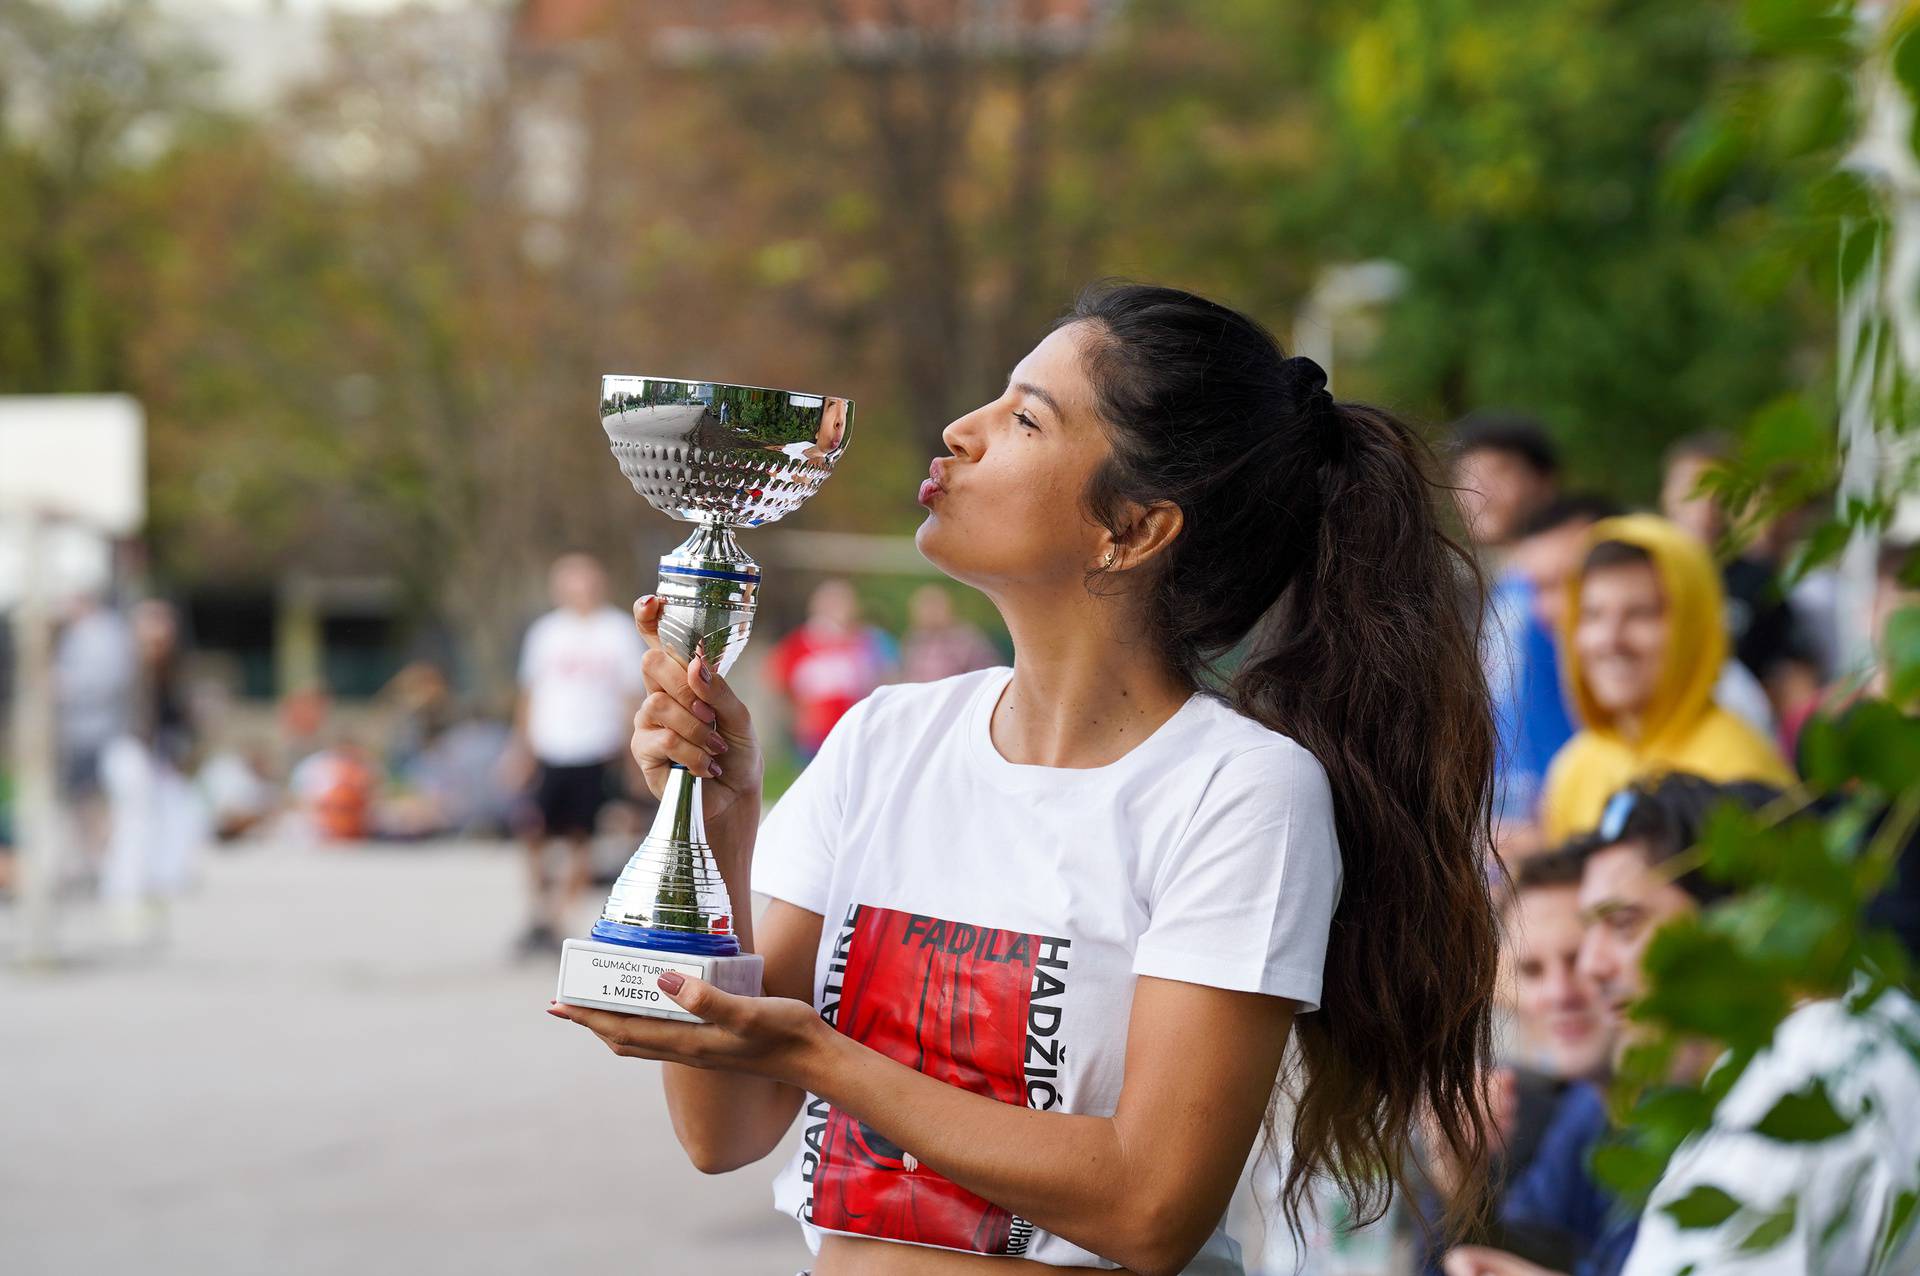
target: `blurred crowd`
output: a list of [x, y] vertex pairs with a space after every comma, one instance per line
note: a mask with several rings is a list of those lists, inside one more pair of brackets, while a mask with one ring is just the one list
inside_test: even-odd
[[[1736, 550], [1707, 476], [1729, 455], [1725, 439], [1684, 439], [1667, 454], [1658, 511], [1630, 512], [1566, 482], [1548, 435], [1528, 419], [1470, 417], [1456, 428], [1450, 462], [1463, 522], [1490, 580], [1484, 654], [1499, 738], [1495, 837], [1508, 873], [1498, 875], [1507, 1028], [1488, 1090], [1501, 1131], [1488, 1220], [1471, 1245], [1425, 1255], [1421, 1267], [1450, 1276], [1605, 1276], [1683, 1271], [1908, 1271], [1920, 1264], [1920, 1248], [1891, 1215], [1920, 1185], [1920, 1065], [1911, 1049], [1920, 1013], [1905, 995], [1890, 989], [1852, 1009], [1821, 1001], [1797, 1008], [1722, 1103], [1708, 1131], [1677, 1155], [1643, 1209], [1618, 1200], [1595, 1173], [1593, 1155], [1613, 1130], [1602, 1088], [1629, 1049], [1648, 1035], [1629, 1013], [1647, 990], [1643, 959], [1656, 932], [1728, 894], [1692, 854], [1712, 811], [1725, 804], [1765, 808], [1794, 783], [1801, 729], [1810, 717], [1886, 691], [1882, 645], [1889, 616], [1916, 597], [1902, 582], [1909, 547], [1884, 548], [1869, 616], [1846, 617], [1835, 573], [1818, 569], [1787, 584], [1784, 567], [1809, 525], [1791, 516], [1762, 528]], [[1784, 1143], [1759, 1132], [1764, 1115], [1816, 1083], [1832, 1086], [1837, 1110], [1864, 1114], [1851, 1130], [1832, 1138]], [[1674, 1205], [1705, 1193], [1775, 1211], [1774, 1249], [1750, 1243], [1754, 1213], [1704, 1222]], [[1920, 952], [1910, 853], [1876, 907], [1910, 952]], [[1717, 1055], [1679, 1049], [1666, 1080], [1698, 1086]], [[1431, 1140], [1434, 1180], [1445, 1185], [1457, 1170], [1442, 1140]], [[1865, 626], [1867, 657], [1848, 664], [1846, 634]]]
[[[338, 704], [321, 688], [296, 691], [279, 699], [268, 722], [239, 712], [219, 680], [197, 675], [180, 613], [160, 598], [117, 607], [98, 591], [69, 598], [57, 625], [52, 672], [65, 891], [97, 894], [120, 938], [142, 943], [163, 935], [168, 901], [190, 884], [203, 849], [261, 839], [342, 846], [454, 836], [518, 839], [528, 848], [532, 897], [523, 951], [549, 950], [594, 881], [618, 866], [591, 854], [600, 841], [621, 843], [620, 860], [644, 831], [655, 805], [627, 752], [632, 718], [641, 698], [641, 638], [631, 615], [610, 604], [603, 566], [586, 554], [565, 554], [552, 565], [548, 585], [551, 607], [525, 630], [512, 705], [461, 694], [441, 663], [419, 659], [401, 667], [369, 704]], [[803, 623], [765, 643], [761, 695], [780, 701], [788, 736], [786, 770], [805, 763], [843, 712], [883, 682], [942, 677], [987, 666], [1002, 658], [984, 632], [959, 618], [943, 587], [925, 584], [912, 594], [900, 637], [864, 620], [851, 582], [828, 577], [813, 590]], [[0, 897], [14, 885], [7, 803], [0, 800]]]

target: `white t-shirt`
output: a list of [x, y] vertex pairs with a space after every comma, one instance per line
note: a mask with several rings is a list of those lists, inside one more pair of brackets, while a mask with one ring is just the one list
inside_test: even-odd
[[[1084, 770], [1013, 764], [990, 742], [989, 717], [1013, 671], [1003, 666], [930, 683], [883, 687], [840, 719], [817, 757], [765, 819], [754, 856], [753, 888], [823, 916], [814, 1003], [841, 1032], [937, 1078], [1007, 1102], [1067, 1113], [1110, 1115], [1116, 1110], [1136, 974], [1269, 994], [1317, 1006], [1329, 926], [1342, 878], [1329, 788], [1321, 767], [1303, 747], [1201, 694], [1116, 763]], [[1117, 1266], [961, 1189], [861, 1124], [811, 1095], [802, 1111], [803, 1145], [775, 1182], [775, 1206], [801, 1220], [816, 1251], [822, 1230], [985, 1253], [1016, 1254], [1057, 1266], [1113, 1268]], [[1241, 1273], [1238, 1248], [1218, 1225], [1189, 1274]]]
[[646, 649], [630, 617], [609, 606], [584, 614], [555, 609], [535, 621], [524, 639], [518, 681], [528, 695], [528, 739], [534, 755], [544, 764], [563, 766], [603, 762], [622, 753], [631, 733], [631, 700], [643, 690], [642, 658]]
[[[1834, 1001], [1812, 1002], [1783, 1021], [1770, 1048], [1755, 1058], [1719, 1106], [1712, 1126], [1677, 1152], [1649, 1201], [1622, 1276], [1670, 1276], [1685, 1269], [1725, 1276], [1803, 1276], [1808, 1273], [1859, 1273], [1865, 1276], [1920, 1272], [1920, 1231], [1900, 1203], [1920, 1189], [1920, 1066], [1912, 1043], [1920, 1041], [1920, 1007], [1902, 993], [1889, 991], [1859, 1016]], [[1834, 1137], [1808, 1142], [1782, 1142], [1755, 1128], [1782, 1098], [1807, 1087], [1816, 1078], [1824, 1078], [1835, 1109], [1854, 1124]], [[1719, 1188], [1746, 1207], [1716, 1226], [1682, 1229], [1666, 1207], [1703, 1187]], [[1771, 1217], [1778, 1219], [1775, 1244], [1746, 1242]]]

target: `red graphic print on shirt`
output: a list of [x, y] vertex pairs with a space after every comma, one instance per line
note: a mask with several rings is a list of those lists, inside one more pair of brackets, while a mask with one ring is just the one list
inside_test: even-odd
[[[1059, 1104], [1060, 1010], [1070, 946], [1067, 940], [859, 905], [850, 912], [836, 943], [821, 1014], [851, 1038], [938, 1080], [1006, 1102], [1046, 1109]], [[959, 1187], [916, 1161], [878, 1132], [818, 1100], [808, 1106], [806, 1177], [811, 1184], [811, 1221], [826, 1229], [984, 1253], [1023, 1254], [1032, 1240], [1032, 1224]]]

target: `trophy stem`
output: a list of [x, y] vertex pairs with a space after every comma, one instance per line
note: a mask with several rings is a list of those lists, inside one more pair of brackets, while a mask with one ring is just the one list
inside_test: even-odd
[[592, 929], [594, 939], [636, 947], [710, 955], [730, 955], [738, 952], [730, 895], [705, 834], [700, 780], [678, 764], [671, 766], [652, 827], [614, 884], [602, 916]]

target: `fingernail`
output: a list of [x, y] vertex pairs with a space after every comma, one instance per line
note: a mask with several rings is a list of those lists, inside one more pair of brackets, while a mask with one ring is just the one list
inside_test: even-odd
[[703, 683], [710, 684], [712, 680], [712, 669], [703, 653], [698, 659], [698, 675]]
[[710, 726], [717, 724], [717, 712], [704, 702], [696, 701], [696, 715]]
[[723, 773], [721, 767], [715, 762], [710, 764], [710, 777], [717, 779], [721, 777]]
[[557, 1005], [550, 1005], [547, 1012], [552, 1016], [564, 1019], [571, 1019], [565, 1008]]
[[711, 733], [706, 747], [713, 753], [721, 753], [726, 751], [728, 747], [727, 742], [717, 733]]
[[670, 996], [678, 993], [682, 988], [685, 978], [677, 972], [667, 971], [658, 975], [656, 981], [659, 988]]

